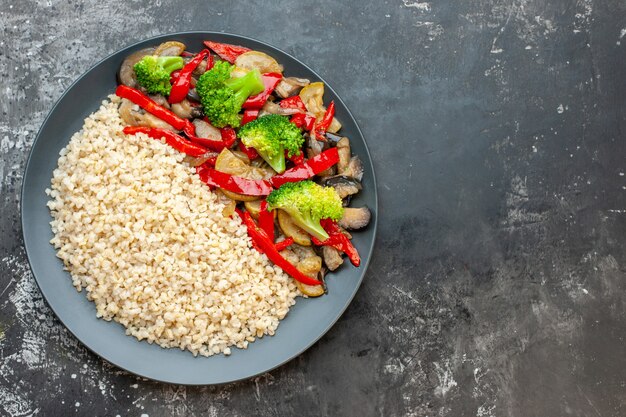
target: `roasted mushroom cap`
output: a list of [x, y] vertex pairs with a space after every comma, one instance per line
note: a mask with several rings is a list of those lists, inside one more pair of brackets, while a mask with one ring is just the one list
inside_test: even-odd
[[193, 118], [202, 117], [202, 109], [198, 106], [192, 106], [190, 101], [186, 98], [180, 102], [171, 105], [171, 109], [174, 113], [180, 117], [189, 119]]
[[363, 176], [364, 170], [362, 162], [358, 156], [351, 157], [347, 167], [340, 174], [353, 178], [360, 182]]
[[304, 87], [311, 83], [308, 79], [292, 77], [286, 77], [281, 80], [278, 84], [275, 89], [276, 94], [280, 97], [283, 98], [289, 97], [296, 94]]
[[221, 131], [217, 128], [208, 123], [201, 119], [196, 119], [193, 121], [196, 131], [196, 136], [209, 139], [218, 141], [221, 140]]
[[337, 175], [330, 177], [326, 178], [323, 182], [323, 186], [330, 186], [334, 188], [342, 199], [349, 196], [353, 195], [359, 192], [362, 188], [361, 183], [357, 180], [353, 178], [343, 175]]
[[[281, 251], [281, 255], [294, 265], [300, 272], [313, 278], [319, 278], [322, 270], [322, 260], [315, 252], [312, 248], [304, 247], [297, 245], [293, 245], [289, 248]], [[296, 285], [303, 294], [309, 297], [317, 297], [322, 295], [325, 293], [325, 289], [323, 285], [317, 285], [313, 286], [300, 283], [301, 282], [296, 281]]]
[[177, 41], [166, 41], [157, 47], [154, 54], [160, 56], [179, 56], [184, 52], [186, 48], [185, 44]]
[[325, 263], [327, 267], [330, 271], [333, 271], [343, 264], [343, 259], [341, 254], [338, 250], [333, 247], [329, 246], [322, 246], [322, 255]]
[[145, 56], [154, 54], [156, 48], [147, 48], [137, 51], [130, 55], [125, 58], [120, 67], [118, 74], [118, 79], [119, 83], [136, 89], [137, 85], [136, 76], [134, 70], [134, 65], [138, 62]]
[[251, 70], [257, 69], [262, 73], [282, 73], [283, 67], [272, 57], [260, 51], [248, 51], [238, 56], [235, 61], [235, 67]]
[[166, 129], [173, 131], [177, 131], [175, 128], [152, 114], [146, 112], [138, 106], [126, 99], [122, 99], [119, 111], [120, 116], [126, 125], [135, 126], [143, 126]]
[[344, 213], [342, 219], [338, 222], [341, 227], [354, 230], [356, 229], [360, 229], [368, 225], [371, 219], [371, 213], [368, 207], [364, 206], [365, 207], [355, 208], [348, 207], [344, 208]]
[[337, 165], [337, 171], [342, 175], [347, 168], [351, 157], [351, 153], [350, 142], [347, 137], [343, 137], [337, 142], [336, 146], [338, 151], [339, 161]]

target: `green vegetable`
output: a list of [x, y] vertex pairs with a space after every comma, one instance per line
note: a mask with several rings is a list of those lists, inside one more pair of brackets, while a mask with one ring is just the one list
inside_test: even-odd
[[157, 56], [147, 55], [134, 65], [134, 69], [138, 84], [144, 87], [150, 93], [156, 94], [169, 95], [171, 90], [170, 75], [173, 71], [183, 68], [184, 64], [183, 58], [179, 56]]
[[306, 181], [287, 183], [283, 185], [278, 189], [271, 192], [267, 198], [268, 210], [279, 209], [283, 210], [288, 213], [296, 224], [303, 229], [320, 240], [326, 240], [329, 236], [320, 224], [320, 220], [328, 218], [334, 220], [342, 219], [343, 213], [342, 201], [334, 188], [321, 186], [307, 179]]
[[304, 142], [304, 138], [300, 129], [285, 116], [275, 115], [272, 114], [259, 117], [255, 120], [248, 123], [241, 127], [238, 134], [244, 144], [248, 147], [253, 147], [259, 154], [276, 172], [281, 173], [285, 171], [285, 151], [286, 149], [290, 157], [299, 153]]
[[238, 127], [240, 123], [239, 113], [243, 104], [248, 97], [260, 93], [265, 89], [260, 72], [256, 69], [239, 78], [231, 78], [230, 74], [234, 67], [225, 61], [218, 61], [211, 70], [205, 72], [197, 81], [196, 90], [201, 99], [205, 114], [214, 126], [221, 128], [227, 126]]

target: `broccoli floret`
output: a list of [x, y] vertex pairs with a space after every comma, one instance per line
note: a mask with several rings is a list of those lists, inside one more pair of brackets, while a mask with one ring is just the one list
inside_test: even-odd
[[299, 128], [294, 124], [285, 116], [271, 114], [262, 116], [255, 120], [248, 123], [240, 128], [238, 135], [246, 146], [254, 148], [259, 154], [276, 172], [281, 173], [285, 171], [285, 149], [291, 157], [292, 156], [299, 153], [304, 142], [304, 138]]
[[134, 65], [134, 69], [138, 84], [144, 87], [149, 93], [158, 94], [169, 95], [171, 90], [170, 75], [173, 71], [180, 69], [184, 66], [183, 58], [179, 56], [155, 56], [149, 55], [142, 58], [139, 62]]
[[223, 60], [215, 64], [213, 68], [200, 76], [196, 85], [196, 91], [201, 99], [205, 114], [214, 126], [221, 128], [227, 126], [237, 127], [241, 124], [239, 114], [242, 105], [248, 97], [260, 93], [265, 89], [260, 72], [256, 69], [239, 78], [231, 78], [230, 73], [234, 67]]
[[343, 213], [342, 200], [333, 187], [322, 187], [310, 180], [304, 181], [284, 184], [279, 189], [272, 191], [267, 198], [268, 210], [279, 209], [283, 210], [288, 213], [296, 224], [307, 232], [321, 240], [326, 240], [329, 236], [320, 224], [320, 220], [328, 218], [334, 220], [342, 219]]

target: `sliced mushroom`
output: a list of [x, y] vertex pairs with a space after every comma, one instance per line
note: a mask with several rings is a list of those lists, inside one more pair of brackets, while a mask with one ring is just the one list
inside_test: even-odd
[[170, 109], [170, 105], [167, 100], [163, 95], [159, 94], [148, 94], [148, 97], [153, 100], [153, 101], [159, 105], [168, 109]]
[[196, 167], [199, 166], [203, 164], [208, 160], [212, 158], [216, 158], [218, 155], [218, 153], [210, 151], [205, 154], [199, 157], [192, 157], [188, 155], [185, 157], [183, 161], [192, 167]]
[[135, 126], [143, 126], [166, 129], [173, 131], [177, 131], [175, 128], [162, 120], [151, 114], [146, 112], [138, 106], [126, 99], [122, 99], [119, 111], [120, 116], [126, 125]]
[[322, 255], [325, 263], [329, 270], [333, 271], [343, 264], [343, 259], [340, 251], [330, 246], [322, 246]]
[[356, 179], [360, 182], [362, 179], [364, 171], [363, 164], [358, 156], [351, 157], [347, 167], [344, 171], [340, 171], [340, 174]]
[[328, 132], [334, 133], [338, 132], [341, 128], [342, 126], [338, 119], [334, 117], [331, 123], [327, 129]]
[[347, 169], [351, 156], [350, 140], [346, 137], [342, 137], [337, 143], [336, 147], [338, 151], [339, 157], [339, 161], [337, 167], [339, 173], [343, 173]]
[[326, 139], [331, 143], [336, 145], [342, 138], [342, 136], [332, 133], [331, 133], [327, 131], [325, 134]]
[[154, 54], [155, 48], [146, 48], [135, 52], [124, 59], [120, 67], [118, 74], [118, 81], [122, 84], [133, 88], [137, 87], [136, 76], [134, 70], [134, 65], [138, 62], [145, 56]]
[[244, 206], [246, 209], [254, 219], [258, 219], [260, 212], [261, 200], [255, 200], [253, 201], [248, 201], [244, 202]]
[[277, 73], [282, 73], [283, 67], [272, 57], [260, 51], [249, 51], [238, 56], [235, 61], [235, 66], [238, 67], [250, 70], [257, 69], [262, 73], [268, 73], [272, 72]]
[[[299, 246], [300, 245], [293, 245], [285, 251], [291, 252], [294, 256], [288, 255], [290, 260], [297, 268], [302, 273], [313, 278], [318, 278], [322, 269], [322, 258], [318, 256], [312, 248]], [[301, 282], [296, 281], [296, 285], [303, 294], [310, 297], [317, 297], [323, 295], [325, 291], [324, 285], [317, 285], [313, 286], [300, 283]]]
[[187, 99], [200, 103], [201, 101], [201, 99], [197, 92], [195, 88], [190, 88], [188, 93], [187, 95]]
[[196, 136], [209, 139], [218, 141], [221, 140], [221, 131], [217, 128], [208, 123], [201, 119], [194, 119], [193, 122], [196, 132]]
[[176, 41], [168, 41], [159, 45], [154, 52], [155, 55], [160, 56], [179, 56], [185, 51], [186, 47], [183, 43]]
[[306, 135], [307, 137], [307, 142], [306, 140], [307, 148], [307, 158], [311, 158], [320, 154], [323, 150], [323, 142], [317, 140], [314, 136], [310, 135]]
[[342, 199], [349, 196], [353, 195], [359, 192], [362, 188], [361, 183], [357, 180], [353, 178], [343, 175], [339, 175], [335, 176], [329, 177], [323, 181], [323, 185], [328, 186], [332, 186], [337, 192]]
[[259, 115], [260, 116], [267, 114], [274, 114], [287, 116], [303, 112], [299, 109], [289, 108], [282, 108], [279, 104], [272, 101], [268, 100], [263, 106]]
[[315, 82], [306, 86], [300, 91], [299, 95], [306, 107], [308, 111], [312, 113], [317, 117], [323, 117], [325, 110], [323, 102], [324, 88], [324, 84], [321, 82]]
[[202, 117], [202, 111], [200, 107], [191, 105], [191, 102], [186, 98], [181, 101], [182, 102], [176, 103], [171, 105], [171, 110], [177, 115], [182, 118], [190, 119], [195, 118]]
[[368, 225], [371, 219], [371, 212], [368, 207], [364, 206], [359, 208], [352, 208], [348, 207], [344, 208], [344, 213], [342, 218], [338, 223], [340, 226], [346, 229], [351, 229], [353, 230], [360, 229]]
[[308, 79], [292, 77], [288, 77], [282, 79], [278, 84], [275, 89], [276, 94], [280, 97], [283, 98], [289, 97], [298, 93], [303, 87], [304, 87], [311, 83]]
[[309, 235], [305, 231], [295, 224], [290, 216], [285, 212], [279, 209], [277, 217], [280, 228], [285, 235], [293, 238], [295, 243], [299, 245], [306, 246], [311, 246], [311, 240]]

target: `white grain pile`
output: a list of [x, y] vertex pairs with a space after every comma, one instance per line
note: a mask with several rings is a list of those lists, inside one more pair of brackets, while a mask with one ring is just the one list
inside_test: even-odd
[[82, 130], [74, 135], [67, 147], [62, 150], [53, 176], [48, 205], [54, 220], [50, 223], [55, 237], [51, 240], [78, 290], [85, 288], [89, 299], [95, 302], [98, 317], [119, 322], [126, 327], [128, 335], [165, 347], [176, 347], [207, 356], [219, 353], [231, 354], [229, 346], [244, 348], [257, 337], [274, 334], [280, 320], [284, 318], [298, 293], [294, 281], [252, 248], [245, 228], [238, 219], [224, 218], [221, 213], [223, 206], [187, 165], [182, 162], [184, 156], [165, 144], [144, 135], [128, 136], [122, 133], [123, 124], [118, 113], [119, 98], [112, 96], [97, 111], [86, 119]]

